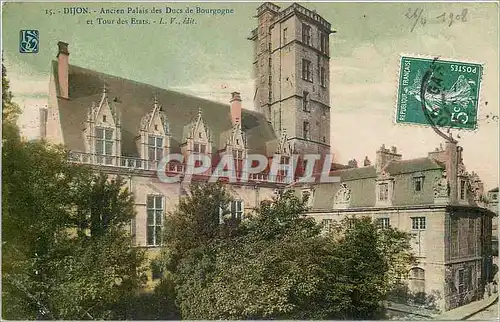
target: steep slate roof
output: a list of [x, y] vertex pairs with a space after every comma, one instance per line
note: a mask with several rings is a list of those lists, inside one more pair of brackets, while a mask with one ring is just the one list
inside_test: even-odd
[[369, 178], [374, 178], [378, 175], [376, 175], [376, 171], [374, 166], [367, 166], [365, 167], [345, 169], [333, 171], [330, 172], [330, 177], [337, 176], [339, 176], [341, 181], [348, 181]]
[[386, 166], [385, 171], [392, 175], [408, 173], [412, 173], [422, 171], [440, 169], [444, 169], [445, 165], [441, 162], [429, 157], [423, 157], [425, 158], [420, 158], [408, 160], [396, 161], [391, 162]]
[[[398, 161], [392, 161], [383, 169], [391, 175], [393, 175], [438, 169], [444, 169], [445, 165], [441, 162], [429, 157]], [[366, 166], [366, 167], [343, 169], [330, 172], [330, 176], [340, 176], [342, 182], [377, 177], [375, 166]]]
[[[183, 133], [183, 127], [196, 118], [200, 107], [203, 119], [211, 131], [213, 143], [213, 151], [217, 150], [220, 145], [220, 134], [232, 127], [229, 104], [223, 104], [137, 82], [72, 65], [69, 65], [69, 95], [70, 99], [58, 98], [59, 112], [64, 142], [69, 149], [76, 151], [84, 151], [83, 129], [88, 109], [93, 102], [99, 103], [105, 83], [110, 103], [120, 109], [122, 138], [122, 156], [139, 157], [135, 139], [139, 135], [140, 123], [141, 118], [152, 110], [155, 94], [167, 117], [171, 136], [171, 152], [178, 152]], [[247, 142], [250, 153], [256, 153], [267, 154], [266, 143], [277, 139], [273, 130], [262, 113], [242, 109], [242, 129], [246, 132]], [[59, 91], [57, 61], [52, 61], [52, 68], [58, 97]]]
[[[396, 175], [400, 174], [413, 173], [430, 170], [441, 169], [445, 168], [444, 164], [432, 158], [427, 157], [423, 158], [420, 158], [408, 160], [396, 161], [391, 162], [383, 169], [391, 175]], [[315, 194], [314, 199], [313, 209], [318, 210], [331, 210], [333, 206], [335, 192], [338, 191], [339, 183], [320, 183], [314, 185]], [[340, 182], [346, 182], [367, 179], [376, 179], [377, 175], [375, 166], [365, 166], [367, 167], [345, 169], [333, 171], [330, 172], [330, 177], [336, 176], [340, 176]], [[301, 188], [297, 186], [296, 190], [300, 190]], [[355, 191], [357, 194], [359, 191]]]

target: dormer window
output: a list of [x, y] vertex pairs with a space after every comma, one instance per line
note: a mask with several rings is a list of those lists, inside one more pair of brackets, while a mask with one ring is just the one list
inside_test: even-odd
[[243, 159], [243, 151], [239, 150], [235, 150], [234, 149], [233, 154], [234, 159], [240, 160]]
[[148, 156], [150, 161], [160, 161], [163, 157], [163, 137], [151, 136], [149, 136], [148, 141]]
[[377, 198], [381, 201], [385, 201], [388, 200], [389, 192], [389, 184], [387, 183], [380, 183], [379, 186], [379, 198]]
[[158, 131], [158, 126], [156, 123], [154, 126], [154, 130], [157, 131]]
[[201, 132], [197, 133], [200, 134], [198, 136], [201, 140], [202, 136], [202, 133]]
[[103, 122], [106, 122], [106, 115], [104, 115], [103, 118]]
[[206, 145], [202, 144], [194, 143], [193, 148], [193, 152], [200, 153], [206, 153]]
[[[104, 155], [109, 156], [113, 155], [113, 129], [108, 128], [96, 127], [95, 152], [98, 155]], [[108, 157], [104, 158], [98, 158], [99, 163], [112, 164], [112, 158]]]

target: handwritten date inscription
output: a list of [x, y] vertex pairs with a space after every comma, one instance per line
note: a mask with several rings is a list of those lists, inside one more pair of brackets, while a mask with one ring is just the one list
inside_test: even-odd
[[444, 12], [437, 16], [430, 16], [421, 8], [410, 8], [405, 15], [407, 19], [412, 21], [411, 33], [413, 32], [417, 25], [425, 26], [427, 24], [441, 24], [450, 26], [455, 23], [462, 23], [467, 22], [468, 9], [463, 9], [460, 13], [452, 12]]

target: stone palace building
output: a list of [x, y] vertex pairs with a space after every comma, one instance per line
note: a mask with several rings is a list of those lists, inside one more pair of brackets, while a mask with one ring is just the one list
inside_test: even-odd
[[[301, 157], [309, 152], [324, 156], [330, 155], [330, 45], [331, 25], [317, 13], [295, 3], [283, 9], [271, 3], [265, 3], [257, 8], [257, 25], [248, 38], [254, 45], [255, 93], [247, 93], [254, 96], [255, 111], [242, 108], [240, 93], [233, 92], [229, 104], [222, 104], [141, 83], [70, 64], [68, 43], [58, 42], [57, 60], [52, 60], [48, 108], [41, 110], [41, 136], [51, 142], [65, 145], [71, 152], [71, 161], [87, 164], [111, 175], [127, 176], [129, 187], [135, 196], [137, 215], [131, 226], [136, 246], [148, 248], [151, 259], [158, 254], [163, 217], [154, 214], [167, 214], [189, 190], [189, 186], [182, 183], [166, 183], [159, 180], [156, 171], [160, 160], [169, 153], [179, 153], [185, 156], [203, 153], [215, 160], [231, 153], [239, 163], [248, 153], [264, 155], [269, 158], [276, 154], [286, 158], [299, 155], [299, 167], [293, 177], [271, 176], [268, 168], [250, 176], [248, 182], [226, 184], [235, 199], [231, 207], [232, 215], [242, 217], [250, 214], [264, 200], [273, 198], [286, 188], [292, 188], [301, 196], [309, 195], [310, 214], [326, 227], [346, 216], [369, 216], [380, 221], [383, 226], [392, 226], [414, 234], [413, 249], [419, 263], [408, 272], [410, 292], [435, 295], [441, 310], [448, 310], [480, 298], [491, 277], [491, 211], [481, 206], [482, 183], [475, 173], [467, 173], [462, 158], [462, 148], [452, 141], [421, 158], [405, 160], [395, 147], [379, 149], [373, 166], [367, 158], [362, 166], [353, 161], [346, 165], [331, 163], [331, 174], [340, 177], [340, 182], [304, 184], [296, 181], [306, 166]], [[180, 162], [168, 164], [166, 171], [171, 174], [182, 173], [186, 165]], [[199, 176], [196, 180], [207, 180], [207, 176]]]

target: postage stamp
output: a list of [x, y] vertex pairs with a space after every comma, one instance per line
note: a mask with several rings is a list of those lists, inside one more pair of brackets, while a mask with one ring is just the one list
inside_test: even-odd
[[482, 64], [447, 60], [442, 60], [438, 57], [433, 59], [407, 56], [401, 56], [398, 84], [396, 116], [396, 123], [415, 124], [440, 127], [473, 130], [477, 129], [477, 121], [481, 80], [483, 69]]

